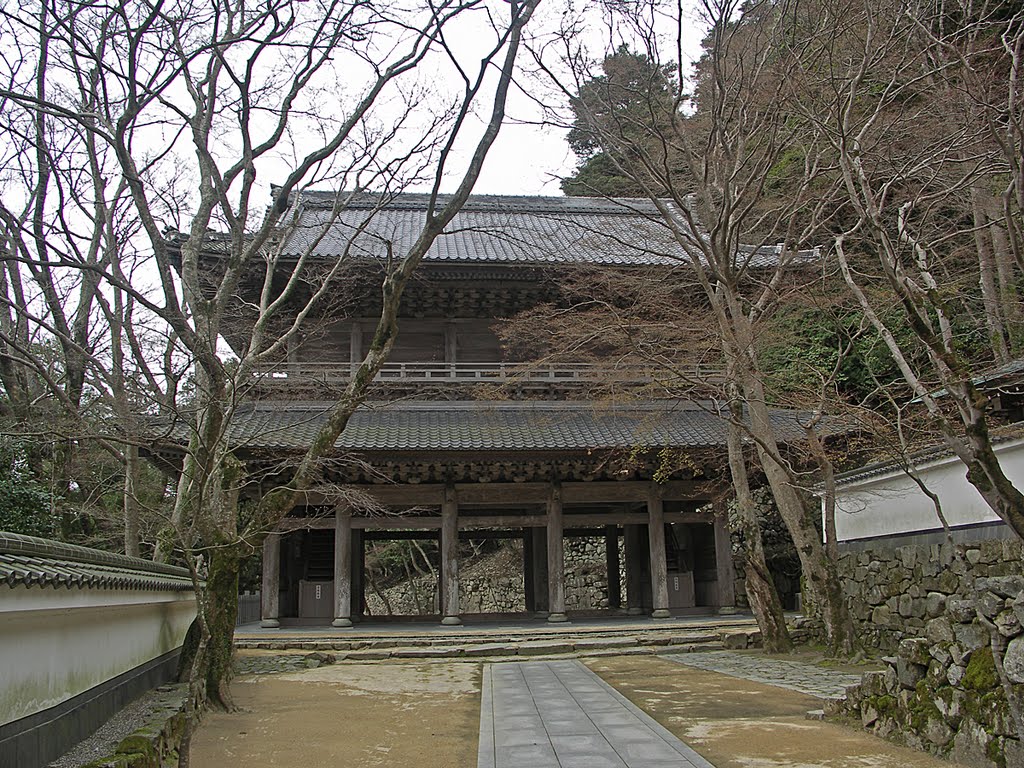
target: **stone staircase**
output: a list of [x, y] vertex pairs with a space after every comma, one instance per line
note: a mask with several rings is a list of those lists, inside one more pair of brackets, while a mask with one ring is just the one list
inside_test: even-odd
[[247, 651], [329, 652], [337, 661], [375, 661], [391, 659], [476, 659], [488, 657], [587, 656], [669, 653], [747, 647], [759, 643], [760, 636], [753, 618], [734, 616], [661, 622], [647, 620], [624, 623], [604, 622], [598, 625], [573, 624], [549, 625], [545, 624], [492, 627], [413, 629], [398, 630], [381, 628], [369, 631], [358, 627], [348, 630], [285, 628], [271, 632], [241, 631], [235, 638], [235, 648]]

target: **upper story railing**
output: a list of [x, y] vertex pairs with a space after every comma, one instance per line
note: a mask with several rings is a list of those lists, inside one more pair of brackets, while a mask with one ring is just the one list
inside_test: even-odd
[[[675, 379], [704, 384], [721, 382], [723, 376], [722, 369], [709, 366], [689, 366], [676, 371], [637, 364], [488, 362], [387, 362], [374, 380], [399, 384], [462, 384], [485, 383], [528, 385], [536, 386], [608, 383], [639, 384]], [[257, 373], [262, 385], [275, 388], [338, 385], [348, 381], [355, 369], [350, 363], [320, 363], [300, 362], [263, 367]]]

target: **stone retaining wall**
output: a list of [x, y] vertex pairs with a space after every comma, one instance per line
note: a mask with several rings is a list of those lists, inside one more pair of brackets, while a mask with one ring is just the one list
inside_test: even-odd
[[[510, 541], [497, 552], [481, 561], [466, 566], [460, 574], [460, 605], [463, 613], [511, 613], [525, 611], [522, 545], [517, 541]], [[566, 609], [572, 611], [608, 608], [608, 581], [603, 537], [564, 539], [565, 589]], [[436, 581], [428, 576], [417, 578], [384, 591], [393, 615], [412, 615], [437, 612]], [[388, 611], [383, 598], [368, 590], [366, 598], [371, 615], [386, 615]], [[623, 543], [620, 539], [620, 586], [625, 584]], [[624, 604], [625, 590], [623, 585], [621, 592]]]
[[[933, 575], [922, 575], [923, 580], [942, 578], [951, 591], [954, 575], [958, 591], [947, 595], [934, 591], [923, 597], [910, 597], [909, 617], [921, 623], [921, 636], [901, 639], [895, 657], [886, 657], [886, 670], [865, 675], [860, 685], [849, 688], [846, 699], [833, 702], [826, 711], [831, 715], [855, 719], [875, 734], [973, 766], [999, 768], [1024, 766], [1023, 726], [1015, 717], [1008, 701], [1024, 701], [1024, 578], [1019, 575], [980, 577], [971, 581], [970, 594], [964, 594], [967, 576], [960, 572], [982, 564], [978, 547], [972, 563], [954, 560]], [[932, 564], [925, 565], [924, 572], [934, 571]], [[886, 604], [880, 601], [872, 611]]]
[[185, 709], [187, 693], [187, 685], [160, 686], [157, 699], [152, 707], [145, 725], [122, 739], [112, 753], [85, 764], [82, 768], [164, 768], [171, 765], [177, 765], [178, 751], [184, 733], [186, 720]]
[[913, 545], [887, 549], [882, 546], [857, 552], [844, 553], [839, 560], [839, 572], [860, 637], [869, 646], [892, 652], [904, 638], [925, 637], [928, 623], [942, 614], [950, 598], [974, 599], [974, 580], [979, 577], [1024, 574], [1024, 546], [1016, 540], [986, 540], [967, 544]]
[[[908, 545], [894, 548], [882, 546], [842, 554], [838, 568], [859, 635], [867, 646], [896, 654], [885, 658], [886, 670], [865, 675], [861, 684], [850, 689], [846, 700], [831, 704], [829, 713], [839, 717], [854, 718], [875, 734], [973, 766], [1024, 766], [1020, 728], [1008, 704], [1006, 686], [1012, 698], [1024, 702], [1024, 546], [1020, 541], [995, 539], [955, 544]], [[1006, 688], [997, 672], [1005, 666]]]

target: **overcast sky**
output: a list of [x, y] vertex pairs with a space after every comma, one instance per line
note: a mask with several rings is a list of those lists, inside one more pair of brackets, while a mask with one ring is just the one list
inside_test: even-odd
[[[519, 87], [510, 91], [506, 121], [486, 161], [480, 178], [473, 192], [479, 194], [561, 195], [560, 180], [574, 171], [578, 160], [566, 141], [568, 129], [551, 123], [542, 113], [538, 100], [555, 106], [564, 100], [552, 88], [549, 92], [537, 78], [528, 75], [518, 78]], [[693, 61], [699, 53], [704, 28], [698, 17], [697, 0], [682, 0], [683, 16], [690, 20], [682, 27], [667, 21], [659, 31], [668, 46], [667, 50], [673, 50], [678, 38], [689, 60]], [[607, 51], [618, 46], [622, 38], [609, 38], [609, 32], [593, 3], [594, 14], [585, 34], [591, 56], [596, 61]], [[556, 26], [564, 8], [563, 4], [555, 3], [540, 7], [548, 12], [541, 14], [530, 22], [536, 34], [549, 35]], [[529, 55], [524, 51], [520, 61], [522, 67], [529, 67]], [[585, 0], [586, 11], [590, 12], [592, 0]], [[666, 62], [675, 57], [666, 54], [663, 58]], [[525, 95], [522, 89], [529, 89], [529, 95]]]

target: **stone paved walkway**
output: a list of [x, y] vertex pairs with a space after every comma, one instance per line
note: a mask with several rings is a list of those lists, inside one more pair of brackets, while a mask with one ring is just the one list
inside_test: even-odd
[[794, 661], [770, 659], [759, 655], [751, 655], [721, 651], [665, 655], [661, 657], [677, 663], [707, 671], [715, 672], [784, 688], [824, 699], [844, 697], [846, 687], [860, 682], [860, 675], [842, 673], [814, 665]]
[[485, 667], [481, 706], [478, 768], [670, 768], [710, 768], [714, 767], [576, 660], [490, 664]]

